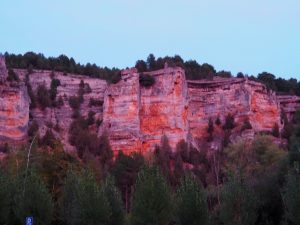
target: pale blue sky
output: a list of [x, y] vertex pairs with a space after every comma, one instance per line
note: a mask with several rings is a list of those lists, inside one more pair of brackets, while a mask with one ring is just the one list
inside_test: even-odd
[[57, 56], [62, 53], [73, 57], [81, 63], [91, 62], [103, 66], [115, 66], [121, 68], [134, 65], [137, 59], [144, 58], [150, 53], [160, 56], [179, 54], [185, 59], [195, 59], [201, 63], [207, 62], [215, 66], [218, 71], [222, 69], [231, 71], [235, 74], [240, 71], [250, 74], [256, 74], [263, 71], [267, 71], [286, 78], [294, 77], [300, 79], [300, 0], [294, 0], [132, 0], [1, 0], [0, 7], [0, 52], [23, 53], [27, 51], [41, 52], [48, 56]]

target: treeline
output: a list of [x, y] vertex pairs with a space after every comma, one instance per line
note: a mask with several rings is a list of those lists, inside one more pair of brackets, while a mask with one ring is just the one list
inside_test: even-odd
[[11, 68], [26, 69], [30, 72], [34, 69], [47, 70], [58, 71], [66, 73], [79, 74], [102, 79], [109, 81], [114, 83], [119, 81], [120, 77], [120, 70], [116, 68], [111, 69], [107, 67], [102, 68], [94, 64], [87, 63], [86, 66], [76, 62], [72, 57], [70, 58], [64, 55], [61, 55], [57, 57], [46, 57], [40, 53], [39, 54], [32, 52], [28, 52], [23, 55], [21, 54], [15, 55], [17, 54], [10, 54], [6, 52], [5, 56], [7, 67]]
[[[213, 79], [215, 76], [227, 78], [235, 76], [241, 78], [247, 76], [251, 79], [266, 84], [267, 87], [282, 94], [295, 94], [300, 96], [300, 81], [292, 78], [287, 80], [282, 78], [277, 78], [272, 74], [267, 72], [263, 72], [257, 75], [257, 76], [244, 74], [240, 72], [234, 76], [230, 71], [218, 71], [211, 65], [206, 63], [200, 64], [197, 61], [193, 60], [184, 61], [179, 55], [162, 57], [156, 58], [153, 54], [149, 54], [146, 60], [138, 60], [135, 65], [140, 73], [162, 69], [166, 63], [171, 67], [177, 66], [183, 68], [185, 71], [187, 79], [193, 80], [208, 79]], [[94, 64], [87, 63], [86, 66], [76, 62], [73, 58], [69, 58], [65, 55], [61, 55], [58, 57], [46, 57], [42, 54], [37, 54], [32, 52], [28, 52], [23, 55], [21, 54], [16, 55], [14, 54], [5, 53], [6, 63], [9, 68], [18, 68], [31, 70], [34, 69], [53, 70], [68, 73], [72, 73], [85, 75], [106, 80], [110, 82], [117, 83], [120, 79], [120, 69], [114, 68], [111, 69], [106, 67], [102, 68]]]
[[[168, 66], [173, 67], [175, 66], [183, 68], [185, 70], [186, 78], [190, 80], [213, 79], [213, 77], [220, 77], [227, 78], [234, 77], [232, 73], [228, 71], [218, 71], [211, 65], [206, 63], [200, 64], [194, 60], [184, 61], [180, 56], [176, 55], [172, 57], [161, 57], [157, 58], [151, 53], [146, 60], [138, 60], [135, 66], [139, 72], [153, 71], [163, 69], [166, 63]], [[263, 72], [257, 75], [258, 76], [244, 74], [240, 72], [235, 75], [235, 77], [242, 78], [247, 76], [251, 79], [265, 84], [268, 88], [278, 92], [281, 94], [295, 94], [300, 96], [300, 80], [292, 78], [288, 80], [281, 78], [276, 78], [272, 73]]]
[[253, 225], [278, 224], [295, 225], [300, 224], [300, 116], [299, 111], [295, 117], [295, 128], [290, 136], [289, 149], [282, 149], [273, 143], [270, 137], [257, 135], [252, 143], [241, 141], [214, 152], [210, 152], [205, 149], [198, 150], [190, 146], [183, 140], [178, 143], [174, 152], [166, 136], [162, 136], [161, 143], [155, 147], [154, 153], [150, 153], [145, 157], [138, 153], [124, 155], [121, 150], [114, 160], [112, 151], [106, 138], [100, 136], [100, 141], [106, 144], [98, 145], [95, 149], [83, 148], [80, 157], [74, 154], [65, 152], [59, 140], [49, 133], [42, 137], [34, 139], [29, 158], [29, 166], [27, 170], [27, 156], [29, 145], [16, 151], [6, 144], [5, 149], [7, 156], [0, 162], [0, 224], [22, 224], [25, 217], [29, 215], [33, 216], [36, 224], [60, 224], [75, 225], [79, 224], [136, 225], [146, 225], [150, 224], [167, 225], [176, 224], [181, 225], [202, 224], [221, 225], [225, 224]]

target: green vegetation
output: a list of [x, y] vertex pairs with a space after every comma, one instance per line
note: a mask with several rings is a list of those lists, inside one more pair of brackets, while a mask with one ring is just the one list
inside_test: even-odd
[[70, 73], [86, 75], [92, 77], [104, 79], [110, 82], [117, 82], [120, 77], [120, 70], [116, 68], [110, 69], [106, 67], [102, 68], [94, 64], [87, 63], [85, 66], [75, 62], [75, 60], [64, 55], [60, 55], [59, 57], [46, 57], [42, 54], [37, 54], [33, 52], [28, 52], [23, 55], [21, 54], [16, 55], [14, 54], [5, 53], [6, 63], [9, 68], [32, 69], [38, 69], [45, 70], [60, 71], [66, 73]]
[[140, 81], [141, 86], [146, 87], [152, 87], [150, 86], [154, 85], [155, 81], [154, 77], [150, 75], [144, 74], [142, 74], [144, 73], [140, 74], [139, 79], [139, 83]]

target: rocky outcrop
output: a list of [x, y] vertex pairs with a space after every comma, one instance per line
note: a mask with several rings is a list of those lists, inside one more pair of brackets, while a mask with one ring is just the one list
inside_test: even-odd
[[286, 115], [288, 119], [289, 120], [291, 121], [292, 120], [295, 113], [297, 109], [300, 109], [300, 98], [299, 96], [287, 95], [278, 95], [277, 97], [281, 108], [283, 112], [285, 112]]
[[[174, 150], [177, 142], [182, 139], [197, 146], [199, 140], [208, 137], [207, 129], [209, 118], [214, 122], [218, 117], [223, 125], [226, 117], [229, 113], [234, 117], [234, 121], [236, 125], [235, 131], [241, 133], [244, 122], [249, 121], [252, 127], [251, 132], [245, 132], [244, 136], [252, 137], [255, 132], [265, 131], [270, 132], [276, 123], [281, 127], [280, 118], [280, 108], [275, 93], [268, 91], [265, 86], [259, 83], [251, 81], [246, 78], [230, 78], [228, 79], [220, 78], [212, 80], [192, 81], [186, 81], [184, 71], [180, 68], [165, 68], [165, 69], [145, 74], [153, 76], [155, 80], [155, 84], [148, 88], [140, 86], [139, 81], [139, 74], [135, 71], [128, 70], [123, 74], [122, 79], [118, 84], [110, 85], [105, 96], [104, 111], [104, 121], [101, 132], [107, 131], [114, 149], [127, 152], [138, 151], [146, 152], [160, 142], [161, 137], [166, 134]], [[215, 136], [222, 136], [221, 124], [215, 128]]]
[[[81, 80], [90, 87], [91, 92], [83, 95], [84, 100], [80, 107], [80, 112], [82, 116], [87, 117], [89, 111], [95, 112], [95, 120], [102, 120], [103, 105], [93, 106], [89, 104], [91, 98], [101, 101], [104, 101], [104, 94], [107, 87], [106, 81], [85, 76], [81, 76], [69, 74], [65, 74], [61, 72], [52, 73], [51, 71], [44, 71], [34, 70], [28, 77], [33, 90], [35, 92], [39, 85], [44, 85], [50, 90], [51, 80], [54, 78], [60, 80], [60, 85], [57, 89], [57, 95], [56, 99], [62, 98], [63, 102], [63, 105], [59, 107], [48, 107], [43, 110], [38, 107], [35, 108], [30, 111], [31, 117], [31, 122], [34, 121], [38, 123], [40, 135], [43, 136], [47, 129], [51, 129], [56, 136], [61, 140], [67, 150], [74, 150], [74, 147], [69, 144], [69, 128], [73, 120], [72, 116], [73, 114], [73, 110], [70, 106], [68, 101], [70, 97], [78, 95], [79, 85]], [[26, 70], [14, 70], [19, 76], [21, 80], [25, 80], [26, 74], [29, 72]]]
[[6, 82], [7, 70], [5, 65], [5, 61], [4, 57], [0, 57], [0, 120], [0, 144], [7, 143], [19, 143], [26, 140], [27, 133], [27, 129], [29, 118], [29, 106], [30, 100], [28, 96], [26, 87], [23, 82]]

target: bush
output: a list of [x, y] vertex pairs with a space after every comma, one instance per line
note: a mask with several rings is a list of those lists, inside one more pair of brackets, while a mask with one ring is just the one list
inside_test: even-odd
[[78, 110], [80, 107], [81, 103], [81, 99], [79, 97], [75, 96], [71, 96], [70, 98], [69, 96], [69, 103], [70, 107], [74, 110]]
[[9, 68], [8, 70], [8, 74], [7, 81], [19, 81], [19, 77], [18, 76], [14, 71], [13, 69]]
[[217, 117], [216, 121], [215, 119], [215, 123], [218, 127], [219, 126], [221, 125], [221, 121], [219, 117]]
[[95, 106], [99, 107], [103, 105], [103, 101], [101, 100], [97, 100], [93, 98], [90, 98], [89, 105], [89, 107]]
[[252, 129], [252, 126], [248, 118], [247, 120], [245, 120], [243, 124], [242, 131], [243, 131], [247, 129]]
[[273, 136], [278, 138], [280, 135], [279, 127], [277, 123], [275, 123], [272, 129], [272, 134]]
[[140, 74], [139, 79], [140, 85], [144, 87], [152, 87], [150, 86], [154, 85], [155, 81], [154, 77], [150, 75], [144, 74]]
[[230, 130], [234, 128], [235, 126], [234, 120], [234, 116], [232, 114], [228, 114], [225, 119], [225, 123], [223, 127], [224, 130]]
[[47, 107], [51, 106], [51, 100], [49, 94], [49, 92], [44, 84], [40, 85], [39, 85], [37, 89], [37, 100], [41, 108], [44, 109]]

